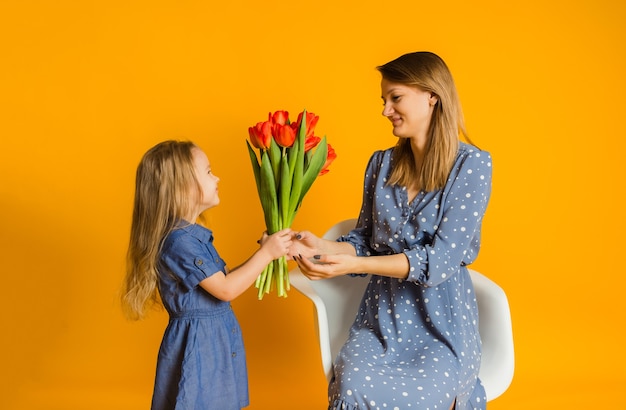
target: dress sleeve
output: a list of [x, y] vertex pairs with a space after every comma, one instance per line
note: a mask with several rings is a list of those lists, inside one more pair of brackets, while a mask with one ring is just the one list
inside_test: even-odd
[[175, 239], [163, 253], [161, 258], [162, 264], [168, 271], [160, 274], [172, 274], [180, 284], [181, 283], [187, 290], [192, 290], [203, 280], [224, 269], [207, 250], [206, 245], [192, 236], [188, 235], [184, 235]]
[[362, 204], [358, 220], [356, 227], [352, 231], [338, 239], [338, 241], [351, 243], [355, 247], [357, 256], [369, 256], [374, 254], [370, 245], [373, 229], [373, 220], [372, 213], [376, 182], [379, 172], [383, 155], [383, 151], [376, 151], [370, 158], [365, 172]]
[[473, 150], [457, 161], [444, 190], [442, 219], [434, 234], [432, 241], [424, 246], [417, 246], [404, 252], [408, 259], [410, 267], [407, 280], [413, 281], [426, 286], [436, 286], [458, 272], [460, 266], [469, 264], [475, 260], [480, 247], [480, 235], [482, 220], [484, 216], [491, 192], [492, 165], [490, 153], [483, 151]]

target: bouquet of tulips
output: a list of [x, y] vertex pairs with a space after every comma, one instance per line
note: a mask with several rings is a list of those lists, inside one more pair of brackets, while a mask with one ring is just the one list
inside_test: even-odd
[[[290, 227], [305, 195], [317, 177], [326, 173], [330, 164], [336, 157], [334, 150], [326, 141], [326, 137], [320, 138], [313, 135], [319, 117], [305, 110], [300, 113], [296, 122], [291, 122], [287, 111], [270, 112], [267, 121], [260, 122], [249, 128], [249, 140], [247, 144], [268, 234], [272, 234], [284, 228]], [[256, 280], [259, 300], [275, 286], [278, 296], [285, 298], [290, 287], [286, 256], [269, 264]]]

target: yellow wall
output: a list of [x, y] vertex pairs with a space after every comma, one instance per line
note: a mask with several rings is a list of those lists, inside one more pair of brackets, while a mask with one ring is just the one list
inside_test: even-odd
[[[304, 108], [321, 116], [317, 129], [328, 136], [338, 155], [330, 173], [316, 182], [293, 226], [322, 232], [337, 220], [356, 216], [359, 209], [363, 171], [371, 151], [394, 144], [387, 121], [380, 115], [379, 78], [374, 67], [408, 51], [432, 50], [444, 57], [455, 75], [472, 138], [494, 156], [493, 197], [485, 220], [483, 250], [475, 266], [507, 290], [512, 310], [517, 356], [515, 379], [509, 391], [491, 404], [490, 409], [617, 408], [626, 379], [624, 321], [624, 182], [626, 63], [626, 3], [613, 0], [440, 2], [321, 0], [316, 2], [258, 1], [33, 1], [5, 0], [0, 3], [0, 184], [1, 338], [0, 407], [13, 410], [146, 409], [150, 399], [156, 353], [167, 317], [158, 311], [141, 323], [129, 323], [122, 318], [116, 296], [123, 273], [136, 164], [145, 150], [165, 138], [191, 138], [205, 149], [220, 180], [221, 205], [207, 214], [218, 248], [230, 265], [236, 265], [252, 252], [263, 225], [246, 150], [247, 127], [264, 118], [270, 110], [285, 109], [295, 114]], [[252, 288], [234, 303], [247, 342], [252, 409], [324, 409], [325, 387], [314, 338], [312, 306], [294, 290], [286, 300], [269, 297], [259, 303]]]

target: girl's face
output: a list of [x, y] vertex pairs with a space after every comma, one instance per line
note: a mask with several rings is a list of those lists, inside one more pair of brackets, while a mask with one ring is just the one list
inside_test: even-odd
[[200, 148], [194, 148], [192, 154], [195, 171], [197, 180], [201, 187], [202, 196], [198, 201], [198, 214], [219, 204], [218, 187], [219, 178], [212, 173], [209, 161], [205, 153]]
[[381, 84], [381, 95], [383, 100], [384, 108], [382, 114], [392, 122], [394, 135], [401, 138], [426, 138], [430, 124], [432, 113], [437, 100], [437, 96], [418, 88], [382, 79]]

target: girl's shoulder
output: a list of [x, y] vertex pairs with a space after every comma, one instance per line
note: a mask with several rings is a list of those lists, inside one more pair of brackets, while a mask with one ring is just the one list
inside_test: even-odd
[[213, 237], [212, 235], [212, 231], [198, 224], [192, 224], [188, 225], [180, 225], [171, 232], [165, 239], [163, 245], [163, 250], [168, 250], [176, 246], [188, 246], [191, 244], [195, 244], [211, 242]]

